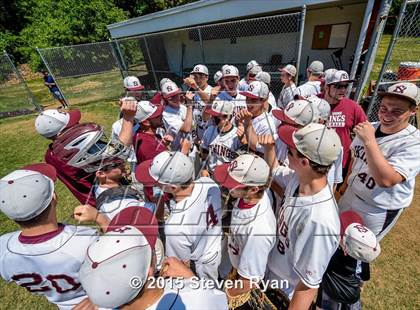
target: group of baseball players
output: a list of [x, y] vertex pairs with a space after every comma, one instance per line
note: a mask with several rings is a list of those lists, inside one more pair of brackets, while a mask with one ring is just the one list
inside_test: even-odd
[[[104, 128], [99, 124], [81, 121], [80, 110], [44, 110], [35, 120], [36, 131], [51, 142], [45, 154], [45, 163], [36, 163], [15, 170], [0, 179], [0, 210], [20, 226], [20, 230], [0, 236], [0, 275], [4, 280], [15, 282], [35, 294], [42, 295], [61, 309], [316, 309], [361, 309], [360, 288], [369, 278], [369, 265], [381, 252], [379, 241], [390, 231], [413, 198], [415, 178], [419, 171], [420, 131], [409, 123], [420, 102], [420, 90], [414, 83], [398, 82], [380, 94], [379, 122], [370, 123], [359, 105], [346, 96], [352, 81], [344, 70], [325, 69], [321, 61], [313, 61], [306, 70], [307, 81], [300, 86], [294, 85], [298, 71], [291, 63], [279, 69], [283, 87], [277, 101], [270, 90], [271, 76], [253, 59], [247, 64], [245, 76], [241, 79], [238, 68], [227, 64], [217, 71], [211, 87], [207, 67], [198, 63], [180, 85], [167, 78], [160, 80], [160, 90], [149, 100], [145, 100], [145, 88], [136, 76], [124, 78], [125, 97], [120, 100], [120, 117], [112, 126], [111, 138], [107, 138]], [[58, 177], [80, 203], [71, 215], [79, 225], [59, 223], [56, 215], [61, 202], [54, 191]]]

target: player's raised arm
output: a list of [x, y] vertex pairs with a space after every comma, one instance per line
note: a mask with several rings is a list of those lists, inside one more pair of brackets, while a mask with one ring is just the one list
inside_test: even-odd
[[121, 104], [121, 108], [120, 108], [123, 115], [123, 119], [122, 128], [119, 137], [119, 139], [124, 145], [129, 146], [132, 144], [133, 136], [133, 131], [134, 119], [137, 109], [137, 102], [133, 100], [124, 100], [122, 99], [120, 103]]

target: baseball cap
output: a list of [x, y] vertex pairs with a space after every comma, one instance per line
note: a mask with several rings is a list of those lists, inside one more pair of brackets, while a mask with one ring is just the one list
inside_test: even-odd
[[258, 156], [253, 154], [242, 154], [230, 163], [219, 165], [214, 169], [214, 178], [216, 182], [220, 184], [220, 185], [229, 189], [242, 188], [249, 186], [263, 186], [269, 181], [270, 169], [265, 160]]
[[262, 70], [261, 66], [257, 65], [255, 66], [253, 66], [248, 72], [252, 74], [256, 75], [260, 72], [262, 72]]
[[12, 172], [0, 179], [0, 210], [10, 219], [18, 221], [26, 221], [31, 219], [42, 213], [48, 207], [52, 200], [54, 192], [54, 183], [56, 180], [56, 170], [52, 165], [42, 163], [25, 166]]
[[222, 75], [223, 77], [232, 76], [239, 77], [239, 73], [238, 68], [232, 65], [226, 65], [222, 67]]
[[284, 110], [278, 109], [273, 110], [272, 113], [275, 117], [285, 123], [293, 125], [298, 125], [305, 126], [313, 122], [316, 118], [316, 114], [315, 109], [311, 102], [311, 101], [303, 99], [304, 100], [294, 100], [288, 103]]
[[137, 103], [137, 109], [136, 113], [135, 118], [138, 122], [142, 122], [146, 120], [155, 118], [163, 113], [163, 106], [160, 105], [158, 106], [153, 105], [150, 101], [140, 101], [138, 102]]
[[268, 85], [269, 83], [270, 85], [271, 79], [271, 75], [267, 72], [262, 71], [258, 73], [257, 73], [256, 77], [255, 77], [257, 81], [261, 81]]
[[171, 79], [167, 78], [162, 78], [160, 81], [160, 88], [162, 88], [165, 83], [171, 81]]
[[331, 106], [330, 105], [327, 101], [316, 96], [312, 96], [305, 98], [305, 99], [311, 103], [314, 109], [316, 117], [313, 121], [314, 122], [318, 122], [321, 120], [327, 121], [330, 115], [331, 110]]
[[232, 101], [222, 100], [214, 100], [211, 106], [207, 106], [205, 110], [205, 112], [213, 116], [228, 115], [232, 115], [234, 111], [234, 105]]
[[253, 67], [258, 66], [259, 66], [258, 62], [256, 60], [252, 60], [248, 62], [246, 68], [247, 72], [251, 70]]
[[169, 98], [177, 94], [181, 93], [181, 91], [178, 87], [173, 81], [170, 80], [163, 83], [162, 88], [162, 94], [165, 99]]
[[300, 129], [296, 129], [295, 127], [288, 125], [281, 125], [278, 130], [278, 134], [281, 140], [289, 146], [298, 150], [302, 154], [312, 161], [321, 165], [327, 166], [333, 163], [338, 157], [341, 151], [341, 141], [335, 130], [328, 128], [324, 125], [316, 123], [311, 123]]
[[309, 65], [308, 69], [311, 73], [319, 75], [324, 73], [323, 72], [324, 67], [322, 62], [317, 60], [315, 61], [314, 61]]
[[46, 138], [50, 138], [60, 133], [65, 129], [70, 127], [76, 124], [80, 121], [81, 117], [81, 113], [78, 109], [74, 109], [66, 112], [60, 111], [56, 109], [49, 109], [45, 110], [38, 115], [35, 121], [35, 127], [37, 132]]
[[334, 72], [329, 74], [325, 76], [325, 81], [326, 85], [328, 85], [340, 83], [348, 83], [353, 82], [356, 80], [351, 80], [347, 72], [343, 70], [338, 70]]
[[260, 81], [254, 81], [249, 84], [249, 85], [246, 91], [241, 92], [239, 93], [247, 97], [255, 99], [261, 98], [262, 99], [267, 99], [269, 95], [269, 89], [267, 85], [264, 82]]
[[386, 92], [378, 92], [378, 95], [382, 97], [387, 95], [392, 96], [396, 96], [405, 99], [409, 100], [412, 104], [419, 105], [420, 101], [420, 90], [414, 83], [404, 82], [400, 82], [402, 83], [397, 83], [389, 87]]
[[159, 183], [162, 184], [170, 184], [177, 185], [184, 184], [193, 178], [194, 167], [189, 157], [180, 152], [164, 151], [157, 155], [151, 160], [147, 160], [138, 165], [135, 172], [135, 176], [138, 181], [146, 186], [153, 186]]
[[199, 64], [195, 66], [194, 66], [193, 70], [190, 72], [191, 74], [196, 73], [200, 73], [204, 74], [208, 76], [208, 69], [205, 65]]
[[223, 76], [222, 70], [221, 72], [220, 70], [218, 71], [214, 74], [214, 82], [217, 84]]
[[129, 76], [125, 78], [124, 79], [123, 84], [124, 82], [124, 88], [125, 88], [130, 91], [135, 91], [144, 89], [144, 88], [143, 84], [142, 86], [138, 78], [134, 76]]
[[297, 70], [295, 66], [290, 64], [289, 64], [284, 67], [280, 69], [279, 70], [279, 71], [283, 71], [289, 74], [294, 77], [296, 76]]
[[107, 308], [116, 308], [130, 302], [139, 294], [147, 280], [152, 261], [153, 249], [156, 244], [158, 229], [158, 222], [151, 211], [142, 207], [129, 207], [116, 215], [111, 222], [106, 233], [100, 237], [88, 247], [85, 259], [79, 271], [79, 280], [90, 299], [96, 306]]
[[364, 226], [360, 215], [353, 211], [347, 211], [340, 214], [341, 230], [343, 248], [346, 253], [355, 259], [358, 260], [369, 263], [378, 257], [381, 251], [380, 245], [375, 235], [371, 230]]

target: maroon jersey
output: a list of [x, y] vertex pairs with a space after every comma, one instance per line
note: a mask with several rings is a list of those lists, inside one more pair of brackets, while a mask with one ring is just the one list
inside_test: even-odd
[[347, 98], [343, 98], [339, 103], [335, 105], [331, 105], [331, 113], [328, 121], [327, 126], [335, 129], [340, 138], [343, 148], [343, 168], [345, 169], [349, 162], [350, 157], [351, 133], [354, 127], [359, 123], [367, 121], [367, 116], [357, 102]]
[[140, 131], [135, 134], [133, 143], [135, 150], [137, 162], [139, 164], [146, 160], [154, 159], [155, 156], [164, 151], [167, 151], [167, 148], [161, 139], [155, 135], [150, 133]]
[[160, 92], [157, 92], [150, 100], [151, 103], [157, 106], [162, 105], [162, 100], [163, 98]]
[[94, 196], [91, 191], [92, 186], [94, 183], [95, 177], [95, 173], [88, 173], [83, 170], [79, 168], [73, 167], [68, 165], [54, 155], [52, 151], [52, 144], [50, 144], [48, 149], [45, 155], [45, 162], [55, 167], [57, 171], [57, 176], [72, 193], [81, 204], [88, 204], [95, 207], [96, 203]]

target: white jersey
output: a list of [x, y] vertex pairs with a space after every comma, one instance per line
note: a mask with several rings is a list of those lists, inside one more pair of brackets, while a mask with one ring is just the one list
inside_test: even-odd
[[187, 112], [187, 107], [184, 105], [180, 105], [179, 109], [176, 109], [168, 105], [166, 105], [162, 114], [162, 118], [166, 132], [166, 134], [171, 135], [175, 140], [171, 143], [171, 151], [179, 151], [180, 147], [181, 139], [189, 137], [192, 135], [185, 133], [179, 131], [183, 125], [186, 118]]
[[290, 86], [286, 86], [284, 85], [277, 101], [277, 107], [281, 109], [284, 109], [289, 102], [293, 101], [294, 97], [294, 92], [296, 88], [296, 86], [293, 82]]
[[296, 96], [297, 95], [301, 97], [306, 98], [310, 96], [315, 96], [321, 92], [320, 86], [321, 82], [319, 81], [309, 81], [299, 86], [294, 90], [293, 95], [294, 96]]
[[[195, 127], [193, 134], [193, 136], [199, 138], [197, 139], [202, 139], [205, 130], [207, 126], [207, 122], [203, 121], [203, 117], [202, 115], [204, 110], [206, 106], [205, 102], [203, 101], [202, 100], [198, 93], [196, 93], [193, 98], [194, 105], [193, 108], [193, 116]], [[209, 84], [203, 91], [210, 96], [211, 94], [212, 88]]]
[[268, 260], [268, 269], [267, 276], [268, 280], [289, 281], [283, 289], [290, 297], [300, 280], [309, 288], [318, 288], [324, 273], [332, 256], [338, 247], [340, 230], [340, 221], [334, 196], [329, 185], [325, 186], [321, 191], [311, 196], [298, 196], [299, 179], [295, 171], [280, 165], [273, 173], [273, 180], [284, 189], [284, 201], [276, 213], [277, 221], [277, 239], [276, 244]]
[[[194, 188], [191, 195], [179, 202], [170, 210], [170, 214], [165, 223], [166, 246], [165, 247], [167, 256], [174, 256], [183, 261], [194, 261], [197, 269], [197, 272], [200, 277], [217, 279], [217, 268], [220, 262], [221, 254], [221, 193], [217, 184], [211, 178], [203, 177], [194, 182]], [[206, 266], [202, 265], [212, 266], [214, 270], [210, 271], [211, 275], [207, 274], [200, 274], [200, 270], [207, 270]]]
[[[354, 197], [354, 199], [346, 199], [340, 202], [340, 209], [344, 201], [350, 201], [354, 206], [359, 205], [368, 205], [388, 210], [394, 210], [408, 207], [411, 203], [413, 198], [415, 186], [415, 178], [420, 170], [420, 131], [410, 124], [406, 128], [397, 133], [377, 138], [376, 139], [380, 149], [388, 162], [405, 180], [397, 184], [390, 188], [381, 187], [376, 184], [370, 172], [366, 156], [364, 145], [360, 139], [356, 136], [350, 147], [352, 153], [353, 163], [351, 173], [348, 179], [348, 186], [344, 195]], [[372, 124], [376, 130], [379, 126], [379, 121]]]
[[268, 256], [275, 243], [276, 224], [274, 214], [271, 206], [272, 203], [266, 191], [263, 196], [257, 204], [251, 207], [245, 206], [242, 199], [238, 199], [233, 207], [230, 228], [230, 233], [228, 237], [228, 246], [229, 256], [233, 267], [237, 269], [238, 274], [245, 278], [250, 279], [261, 280], [264, 276], [266, 268]]
[[212, 172], [216, 166], [224, 163], [228, 163], [234, 160], [238, 155], [237, 151], [241, 148], [242, 144], [241, 144], [237, 135], [237, 128], [233, 126], [228, 132], [221, 133], [217, 126], [211, 126], [207, 128], [204, 134], [201, 146], [204, 149], [208, 150], [207, 163], [207, 168]]
[[270, 90], [269, 95], [267, 100], [271, 108], [271, 110], [277, 108], [276, 100], [274, 96]]
[[328, 183], [332, 186], [334, 186], [334, 184], [338, 184], [343, 182], [342, 171], [343, 151], [343, 147], [341, 147], [341, 150], [337, 159], [332, 164], [327, 176]]
[[151, 306], [145, 309], [148, 310], [176, 310], [180, 309], [193, 310], [199, 310], [228, 309], [226, 294], [223, 291], [205, 286], [200, 284], [199, 280], [194, 278], [184, 280], [181, 282], [169, 279], [166, 280], [163, 295]]
[[[276, 122], [271, 114], [264, 112], [256, 117], [252, 119], [252, 125], [257, 136], [270, 134], [274, 137], [276, 145], [276, 156], [279, 161], [282, 162], [287, 158], [287, 145], [278, 138], [277, 131]], [[264, 154], [265, 150], [262, 145], [257, 144], [257, 151]]]
[[25, 288], [34, 294], [45, 296], [50, 302], [56, 305], [61, 309], [71, 309], [88, 296], [81, 286], [78, 275], [81, 265], [85, 258], [88, 246], [97, 239], [97, 230], [85, 227], [60, 224], [58, 231], [34, 237], [21, 236], [20, 230], [0, 236], [0, 276], [7, 281], [12, 281]]
[[[121, 132], [123, 119], [120, 119], [113, 123], [112, 128], [111, 139], [114, 140], [119, 140], [119, 136]], [[133, 146], [132, 145], [130, 151], [129, 156], [127, 159], [128, 162], [135, 163], [137, 162], [135, 151]], [[133, 135], [136, 133], [140, 126], [140, 125], [136, 123], [133, 127]]]

